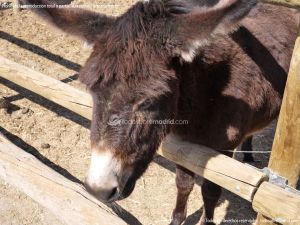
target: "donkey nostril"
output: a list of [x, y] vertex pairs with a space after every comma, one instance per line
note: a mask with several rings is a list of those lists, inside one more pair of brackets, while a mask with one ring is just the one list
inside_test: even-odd
[[118, 199], [118, 189], [117, 187], [110, 189], [105, 189], [94, 186], [91, 186], [87, 183], [85, 183], [86, 190], [91, 194], [93, 195], [100, 200], [104, 202], [112, 202]]
[[101, 189], [97, 191], [94, 195], [100, 199], [101, 200], [105, 202], [112, 202], [117, 200], [118, 198], [118, 190], [116, 186], [115, 188], [107, 190], [101, 190]]
[[117, 192], [117, 187], [116, 187], [112, 189], [111, 193], [108, 198], [108, 200], [112, 200], [116, 198]]

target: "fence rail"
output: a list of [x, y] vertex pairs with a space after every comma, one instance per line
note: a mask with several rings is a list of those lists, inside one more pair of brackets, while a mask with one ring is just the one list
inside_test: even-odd
[[86, 192], [82, 186], [67, 179], [44, 164], [30, 154], [19, 148], [6, 139], [3, 135], [0, 134], [0, 177], [2, 178], [8, 183], [21, 191], [50, 211], [61, 221], [65, 224], [70, 225], [78, 224], [83, 225], [92, 225], [90, 224], [101, 225], [105, 224], [110, 225], [125, 225], [125, 222], [113, 214], [113, 213], [108, 207], [101, 203], [92, 196]]

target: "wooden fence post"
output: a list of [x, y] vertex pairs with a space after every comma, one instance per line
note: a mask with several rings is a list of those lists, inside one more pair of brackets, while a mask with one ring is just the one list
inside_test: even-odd
[[[277, 174], [284, 177], [288, 180], [288, 184], [293, 187], [296, 187], [300, 173], [300, 34], [296, 41], [295, 47], [292, 59], [289, 73], [282, 104], [276, 132], [269, 164], [270, 169]], [[265, 218], [259, 214], [256, 223], [258, 225], [263, 225], [267, 224], [270, 225], [275, 224]]]

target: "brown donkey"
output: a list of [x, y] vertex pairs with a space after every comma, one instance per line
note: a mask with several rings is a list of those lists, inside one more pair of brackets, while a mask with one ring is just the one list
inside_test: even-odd
[[[81, 37], [94, 45], [92, 53], [80, 73], [80, 79], [90, 90], [94, 103], [91, 136], [92, 158], [86, 181], [86, 188], [103, 202], [111, 202], [128, 197], [133, 190], [137, 179], [144, 173], [162, 140], [169, 134], [181, 139], [210, 147], [219, 151], [234, 149], [247, 138], [270, 123], [278, 114], [280, 107], [293, 46], [297, 31], [297, 25], [294, 13], [289, 9], [269, 5], [257, 4], [255, 0], [150, 0], [136, 3], [122, 16], [115, 18], [84, 10], [48, 8], [35, 10], [36, 12], [64, 31]], [[172, 225], [179, 225], [185, 220], [187, 199], [194, 185], [194, 173], [178, 166], [176, 172], [176, 181], [178, 192], [176, 207], [173, 213]], [[215, 184], [205, 180], [202, 186], [204, 208], [200, 224], [212, 224], [214, 209], [221, 194], [221, 188]], [[51, 4], [47, 0], [30, 0], [28, 4]], [[181, 124], [164, 122], [163, 121], [182, 120], [189, 122]], [[229, 156], [233, 154], [224, 152]]]

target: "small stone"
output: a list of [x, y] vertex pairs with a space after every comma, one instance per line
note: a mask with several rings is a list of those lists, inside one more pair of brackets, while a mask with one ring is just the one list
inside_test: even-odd
[[11, 118], [13, 119], [17, 119], [18, 120], [22, 118], [22, 117], [19, 111], [17, 111], [13, 113]]
[[10, 102], [8, 101], [4, 98], [0, 98], [0, 108], [3, 109], [8, 109], [10, 106]]
[[41, 146], [42, 149], [49, 149], [50, 148], [50, 144], [46, 143], [43, 143]]
[[27, 114], [30, 110], [30, 109], [26, 107], [22, 109], [21, 113], [23, 114]]

